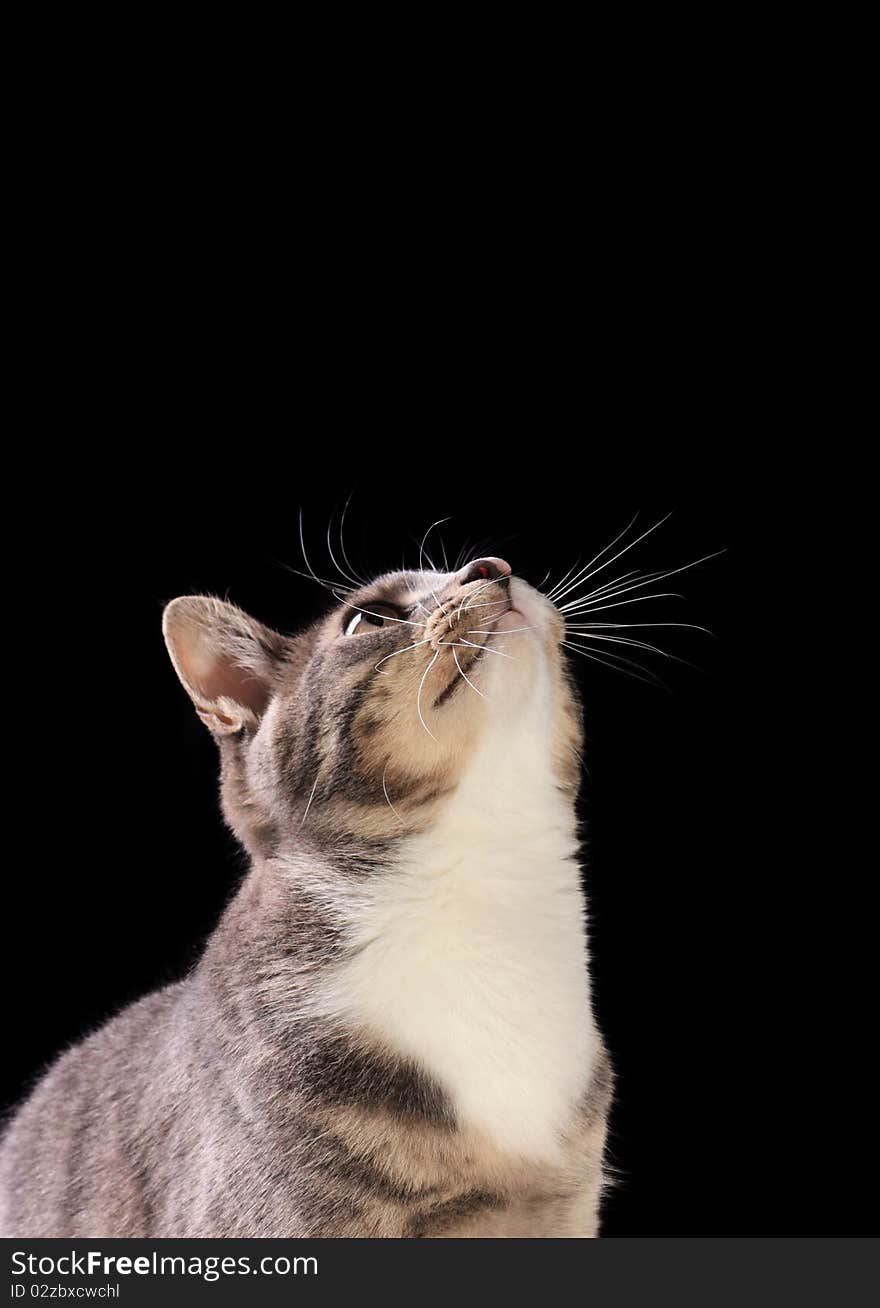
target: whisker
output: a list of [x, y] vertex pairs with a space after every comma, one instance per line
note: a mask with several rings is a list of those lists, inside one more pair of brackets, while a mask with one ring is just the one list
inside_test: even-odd
[[[599, 572], [603, 570], [638, 544], [654, 531], [664, 524], [671, 515], [672, 510], [661, 519], [605, 562], [601, 564], [591, 572], [587, 572], [586, 575], [580, 577], [579, 581], [585, 581]], [[571, 584], [568, 589], [572, 589]], [[558, 595], [557, 599], [562, 597]], [[629, 530], [628, 526], [625, 531]]]
[[456, 642], [452, 641], [442, 641], [438, 643], [445, 647], [465, 648], [475, 648], [487, 653], [494, 654], [507, 658], [513, 659], [513, 656], [507, 654], [488, 645], [482, 645], [472, 642], [465, 641], [463, 638]]
[[353, 594], [354, 587], [344, 586], [337, 581], [332, 581], [319, 577], [313, 573], [305, 572], [290, 565], [281, 560], [275, 560], [279, 566], [293, 574], [311, 581], [317, 582], [323, 588], [332, 591], [335, 589], [341, 589]]
[[406, 825], [389, 797], [385, 780], [388, 767], [388, 763], [386, 763], [382, 776], [382, 787], [385, 799], [389, 807], [402, 825]]
[[[422, 640], [398, 650], [394, 651], [388, 655], [383, 657], [374, 667], [374, 671], [378, 670], [382, 663], [400, 654], [414, 650], [430, 642], [430, 638], [426, 638]], [[381, 672], [379, 675], [388, 675]]]
[[[324, 587], [332, 590], [333, 585], [339, 585], [318, 576], [315, 572], [308, 557], [304, 542], [303, 519], [302, 507], [300, 508], [298, 520], [299, 530], [299, 538], [304, 561], [307, 570], [306, 574], [299, 573], [298, 575], [308, 576], [308, 577]], [[289, 571], [296, 572], [299, 571], [289, 567]], [[349, 589], [346, 585], [342, 589]], [[285, 567], [289, 566], [285, 564], [281, 565]]]
[[[447, 516], [432, 523], [427, 530], [422, 538], [419, 548], [419, 571], [424, 573], [424, 569], [422, 565], [423, 558], [426, 558], [433, 572], [439, 571], [430, 556], [425, 553], [425, 544], [430, 533], [433, 529], [451, 520], [451, 516]], [[438, 608], [442, 607], [440, 601], [433, 588], [429, 588], [432, 596]]]
[[567, 630], [578, 630], [598, 628], [648, 628], [652, 627], [683, 628], [700, 631], [710, 635], [715, 635], [710, 629], [696, 624], [677, 622], [629, 623], [599, 622], [597, 623], [566, 623]]
[[439, 744], [439, 742], [427, 726], [421, 711], [421, 694], [427, 677], [440, 655], [440, 650], [438, 649], [425, 669], [418, 688], [417, 695], [417, 712], [422, 725], [429, 736]]
[[304, 825], [313, 801], [318, 782], [320, 768], [316, 777], [301, 822], [301, 827]]
[[594, 605], [587, 606], [582, 609], [574, 609], [566, 617], [584, 613], [600, 612], [634, 603], [657, 598], [684, 598], [682, 593], [662, 592], [641, 596], [636, 596], [610, 604]]
[[[472, 594], [465, 597], [460, 605], [456, 617], [457, 621], [460, 617], [462, 612], [466, 610], [471, 606], [471, 602], [487, 589], [497, 582], [498, 578], [494, 577], [489, 579]], [[491, 603], [506, 603], [506, 601], [495, 601]]]
[[[584, 602], [594, 597], [611, 591], [633, 577], [638, 576], [639, 570], [634, 569], [609, 582], [605, 583], [584, 595], [569, 601], [570, 604]], [[642, 576], [641, 580], [645, 580], [656, 575], [655, 573], [647, 573]], [[566, 606], [559, 606], [562, 608]]]
[[486, 696], [472, 683], [462, 667], [458, 658], [456, 647], [453, 647], [453, 655], [458, 671], [467, 684], [482, 698]]
[[438, 571], [430, 557], [425, 553], [425, 544], [432, 530], [446, 522], [451, 521], [450, 516], [446, 516], [432, 523], [424, 534], [419, 547], [419, 571], [425, 571], [421, 563], [426, 557], [432, 571]]
[[311, 575], [316, 580], [320, 580], [311, 565], [305, 548], [303, 526], [303, 517], [302, 508], [299, 509], [299, 533], [301, 548], [306, 568]]
[[621, 539], [625, 536], [639, 516], [638, 511], [625, 528], [588, 563], [576, 575], [568, 584], [564, 590], [555, 596], [556, 602], [582, 581], [586, 580], [608, 566], [635, 545], [665, 520], [663, 519], [614, 556], [592, 572], [588, 571], [599, 559]]
[[[575, 562], [560, 579], [559, 581], [555, 583], [546, 594], [546, 598], [551, 599], [561, 586], [565, 583], [578, 567], [581, 559], [578, 557]], [[550, 569], [544, 579], [550, 575]]]
[[561, 643], [571, 651], [611, 669], [633, 677], [649, 684], [658, 684], [668, 689], [663, 681], [631, 660], [622, 660], [640, 668], [641, 673], [648, 673], [645, 675], [628, 671], [624, 668], [620, 668], [608, 660], [612, 658], [622, 658], [622, 656], [615, 656], [608, 654], [602, 656], [596, 653], [588, 651], [564, 641]]
[[672, 654], [653, 644], [628, 638], [612, 636], [595, 632], [577, 632], [572, 639], [579, 640], [596, 640], [626, 645], [639, 649], [643, 649], [658, 654], [667, 659], [686, 664], [686, 660]]
[[332, 513], [328, 522], [326, 537], [328, 551], [331, 561], [343, 580], [353, 582], [356, 587], [358, 586], [357, 579], [345, 572], [338, 562], [334, 554], [332, 546], [331, 533], [333, 516]]
[[460, 570], [468, 556], [468, 550], [470, 543], [470, 538], [468, 538], [465, 543], [456, 555], [451, 571], [456, 572]]
[[[680, 566], [676, 568], [655, 573], [650, 580], [657, 581], [663, 580], [700, 564], [725, 552], [724, 548]], [[625, 593], [630, 590], [637, 589], [650, 579], [646, 578], [621, 589], [618, 593]], [[566, 612], [574, 605], [583, 603], [583, 601], [573, 601], [566, 605], [561, 607], [559, 611]]]
[[629, 645], [649, 650], [662, 654], [666, 654], [663, 650], [647, 642], [638, 641], [632, 638], [611, 636], [603, 633], [595, 632], [585, 632], [577, 631], [572, 633], [566, 630], [566, 634], [571, 636], [573, 640], [602, 640]]
[[580, 611], [595, 602], [608, 600], [658, 581], [662, 579], [662, 573], [650, 573], [627, 585], [620, 584], [594, 592], [588, 595], [574, 599], [559, 608], [559, 612], [563, 614]]
[[340, 521], [339, 533], [340, 545], [344, 561], [358, 584], [365, 586], [370, 583], [364, 578], [354, 569], [348, 557], [344, 540], [344, 525], [345, 519], [354, 491], [349, 494], [344, 507]]
[[502, 631], [492, 630], [494, 631], [485, 631], [474, 629], [469, 630], [466, 634], [482, 634], [488, 636], [499, 636], [537, 629], [532, 625], [515, 628], [509, 628]]
[[[466, 646], [474, 648], [498, 655], [505, 658], [513, 659], [513, 656], [499, 650], [497, 650], [487, 645], [481, 645], [478, 643], [470, 642], [461, 637], [460, 643]], [[444, 644], [450, 644], [454, 642], [440, 642]]]

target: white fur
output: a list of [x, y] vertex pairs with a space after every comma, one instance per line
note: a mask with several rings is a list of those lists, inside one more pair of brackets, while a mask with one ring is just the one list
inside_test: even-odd
[[586, 937], [571, 804], [558, 792], [548, 759], [556, 705], [539, 638], [531, 633], [515, 638], [518, 667], [498, 658], [484, 675], [489, 714], [481, 747], [438, 824], [408, 842], [401, 867], [365, 887], [352, 905], [356, 949], [325, 986], [318, 1000], [320, 1009], [373, 1029], [396, 1051], [413, 1058], [438, 1080], [451, 1098], [461, 1125], [474, 1128], [504, 1150], [524, 1157], [559, 1161], [559, 1139], [586, 1087], [598, 1042], [589, 1001]]

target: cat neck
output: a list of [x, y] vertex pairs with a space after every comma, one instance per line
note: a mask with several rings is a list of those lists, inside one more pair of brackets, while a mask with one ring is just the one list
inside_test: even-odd
[[[223, 1043], [258, 1096], [284, 1102], [274, 1091], [285, 1076], [303, 1077], [307, 1051], [340, 1032], [417, 1070], [440, 1088], [458, 1123], [509, 1155], [558, 1164], [562, 1139], [576, 1113], [602, 1046], [591, 1015], [583, 898], [572, 797], [558, 784], [534, 730], [499, 732], [475, 756], [429, 829], [403, 837], [384, 853], [374, 851], [366, 864], [348, 840], [338, 848], [304, 845], [255, 867], [209, 943], [202, 968], [217, 1007]], [[309, 1093], [320, 1094], [328, 1063], [319, 1059]]]
[[584, 1090], [599, 1044], [590, 1009], [584, 912], [572, 801], [557, 785], [532, 736], [515, 732], [498, 735], [476, 756], [432, 829], [401, 841], [395, 865], [383, 875], [357, 884], [347, 908], [350, 949], [320, 980], [313, 1001], [316, 1010], [373, 1033], [381, 1043], [428, 1072], [447, 1093], [460, 1123], [478, 1132], [510, 1154], [556, 1160], [560, 1139]]

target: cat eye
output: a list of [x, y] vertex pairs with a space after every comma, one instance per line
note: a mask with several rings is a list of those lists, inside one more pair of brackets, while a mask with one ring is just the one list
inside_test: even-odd
[[345, 635], [353, 635], [360, 631], [362, 633], [372, 628], [380, 628], [387, 625], [389, 621], [399, 621], [397, 609], [392, 605], [381, 602], [370, 603], [369, 611], [357, 611], [348, 621], [345, 627]]

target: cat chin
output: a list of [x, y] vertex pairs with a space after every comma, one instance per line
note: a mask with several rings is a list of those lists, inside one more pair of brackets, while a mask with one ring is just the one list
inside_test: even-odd
[[[483, 657], [481, 671], [481, 688], [485, 690], [489, 722], [529, 722], [539, 738], [555, 717], [554, 672], [559, 660], [556, 610], [542, 595], [520, 579], [511, 580], [510, 594], [511, 608], [494, 625], [494, 633], [486, 643], [493, 652]], [[531, 712], [525, 720], [522, 715], [528, 704], [537, 712], [537, 720], [533, 722]]]
[[509, 589], [511, 608], [496, 625], [497, 629], [504, 629], [505, 621], [515, 616], [523, 621], [506, 624], [508, 628], [526, 623], [530, 625], [538, 635], [550, 635], [554, 622], [559, 620], [559, 615], [554, 605], [542, 594], [520, 578], [512, 578]]
[[526, 615], [519, 609], [514, 607], [505, 612], [495, 624], [495, 632], [510, 631], [517, 631], [519, 627], [528, 621]]
[[519, 578], [512, 578], [510, 585], [510, 607], [494, 624], [493, 638], [488, 643], [496, 649], [508, 654], [512, 659], [529, 661], [528, 652], [531, 647], [536, 658], [543, 652], [545, 657], [551, 656], [562, 636], [562, 626], [560, 616], [554, 606], [541, 594]]

